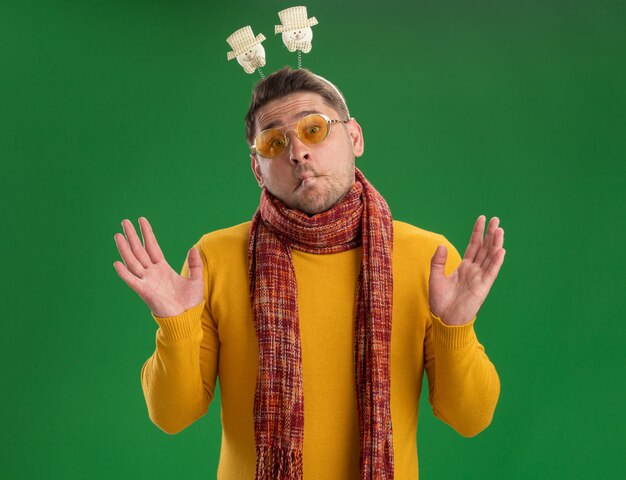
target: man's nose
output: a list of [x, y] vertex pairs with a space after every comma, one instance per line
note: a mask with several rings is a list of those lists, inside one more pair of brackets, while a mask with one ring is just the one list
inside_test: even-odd
[[301, 141], [294, 130], [285, 133], [289, 136], [288, 150], [290, 162], [293, 164], [301, 163], [305, 161], [310, 161], [311, 159], [310, 150], [309, 145]]

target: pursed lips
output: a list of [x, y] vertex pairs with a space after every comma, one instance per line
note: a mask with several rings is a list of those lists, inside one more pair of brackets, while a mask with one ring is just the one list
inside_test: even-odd
[[303, 186], [303, 185], [307, 179], [317, 177], [316, 175], [310, 174], [306, 174], [308, 175], [303, 175], [298, 177], [299, 182], [296, 188], [297, 189]]

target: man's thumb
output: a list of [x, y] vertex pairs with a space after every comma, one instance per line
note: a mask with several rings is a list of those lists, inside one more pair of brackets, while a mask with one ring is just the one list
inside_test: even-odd
[[431, 260], [431, 275], [441, 276], [445, 276], [445, 266], [448, 254], [447, 249], [445, 245], [441, 244], [437, 248]]
[[187, 262], [189, 271], [189, 278], [193, 280], [195, 279], [202, 278], [202, 273], [203, 265], [200, 253], [197, 247], [192, 247], [188, 252], [187, 258]]

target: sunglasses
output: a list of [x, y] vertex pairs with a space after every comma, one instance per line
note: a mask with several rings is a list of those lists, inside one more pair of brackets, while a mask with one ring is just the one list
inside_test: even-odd
[[293, 130], [301, 141], [306, 144], [318, 144], [324, 141], [330, 133], [334, 123], [348, 123], [350, 120], [330, 120], [325, 114], [308, 114], [295, 123], [295, 129], [289, 129], [285, 130], [278, 128], [272, 128], [261, 131], [255, 138], [254, 144], [251, 148], [252, 153], [258, 153], [267, 158], [273, 158], [279, 156], [285, 149], [289, 143], [288, 132]]

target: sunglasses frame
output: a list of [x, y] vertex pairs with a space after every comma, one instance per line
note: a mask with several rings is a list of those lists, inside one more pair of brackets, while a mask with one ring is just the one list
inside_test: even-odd
[[[287, 125], [288, 128], [296, 124], [296, 128], [289, 128], [281, 131], [285, 144], [282, 151], [278, 154], [272, 157], [265, 157], [268, 158], [275, 158], [284, 152], [284, 150], [289, 144], [289, 137], [287, 136], [287, 132], [294, 131], [299, 140], [306, 144], [311, 145], [322, 143], [330, 134], [332, 130], [332, 125], [336, 123], [347, 123], [351, 120], [333, 120], [324, 114], [320, 113], [311, 113], [304, 116], [294, 123]], [[323, 139], [316, 143], [310, 143], [299, 137], [297, 125], [304, 120], [312, 116], [318, 116], [323, 118], [328, 127], [326, 135]], [[254, 144], [250, 148], [252, 154], [258, 154], [264, 156], [256, 148], [257, 139], [265, 132], [272, 130], [281, 130], [280, 128], [274, 127], [275, 128], [266, 129], [258, 133], [255, 138]]]

